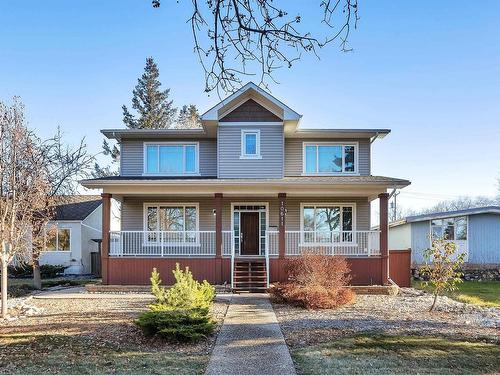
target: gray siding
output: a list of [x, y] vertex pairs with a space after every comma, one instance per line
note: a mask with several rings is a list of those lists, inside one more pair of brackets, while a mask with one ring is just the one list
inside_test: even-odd
[[420, 264], [424, 262], [424, 251], [429, 248], [430, 244], [430, 234], [429, 221], [424, 221], [418, 222], [411, 223], [411, 239], [412, 261]]
[[371, 164], [370, 157], [371, 159], [370, 150], [370, 139], [323, 139], [325, 138], [317, 139], [305, 139], [285, 138], [285, 176], [300, 176], [303, 172], [303, 142], [359, 142], [358, 158], [359, 158], [358, 162], [359, 174], [363, 176], [368, 176], [371, 172], [370, 166]]
[[[279, 178], [283, 177], [283, 126], [266, 125], [258, 126], [249, 124], [240, 126], [236, 125], [221, 126], [218, 130], [218, 144], [219, 178]], [[241, 151], [241, 129], [260, 129], [260, 147], [261, 159], [240, 159]]]
[[215, 177], [217, 174], [217, 143], [216, 139], [145, 139], [143, 140], [122, 140], [121, 144], [120, 163], [121, 166], [120, 175], [125, 176], [140, 176], [143, 174], [144, 164], [144, 150], [143, 146], [144, 142], [199, 142], [199, 159], [200, 163], [199, 167], [201, 176], [210, 176]]
[[468, 239], [469, 253], [468, 262], [479, 264], [500, 263], [500, 215], [488, 214], [469, 215], [469, 228]]
[[[143, 230], [143, 206], [144, 202], [169, 202], [173, 203], [180, 202], [184, 203], [193, 202], [198, 202], [200, 211], [199, 216], [200, 230], [212, 231], [215, 230], [215, 218], [213, 214], [214, 202], [214, 198], [210, 197], [202, 197], [198, 198], [188, 197], [178, 197], [169, 199], [165, 198], [135, 197], [129, 197], [123, 199], [121, 216], [122, 230]], [[318, 199], [293, 197], [287, 199], [287, 207], [286, 226], [287, 230], [294, 231], [300, 230], [300, 202], [307, 203], [307, 202], [322, 203], [331, 202], [338, 203], [345, 202], [356, 203], [356, 230], [370, 230], [370, 205], [367, 198], [338, 198]], [[230, 198], [223, 198], [223, 230], [231, 230], [231, 203], [267, 202], [269, 205], [269, 210], [268, 214], [269, 220], [268, 226], [273, 227], [277, 229], [279, 217], [278, 197], [272, 197], [253, 198], [243, 197], [232, 197]]]

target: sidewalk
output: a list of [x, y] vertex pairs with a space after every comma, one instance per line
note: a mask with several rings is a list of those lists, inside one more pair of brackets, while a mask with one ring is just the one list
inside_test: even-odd
[[233, 296], [221, 330], [219, 334], [205, 375], [228, 374], [235, 374], [239, 375], [250, 374], [264, 375], [271, 374], [296, 374], [294, 366], [275, 314], [266, 294], [245, 294]]

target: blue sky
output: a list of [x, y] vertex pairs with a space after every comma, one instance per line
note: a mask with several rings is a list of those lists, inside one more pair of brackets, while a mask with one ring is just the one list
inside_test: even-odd
[[[351, 36], [352, 53], [341, 53], [334, 43], [320, 52], [321, 60], [307, 55], [292, 69], [279, 70], [276, 77], [280, 84], [270, 86], [273, 94], [303, 115], [302, 127], [391, 128], [393, 133], [373, 146], [373, 174], [407, 178], [413, 182], [399, 198], [404, 206], [415, 208], [428, 206], [441, 199], [465, 195], [493, 195], [496, 191], [496, 179], [500, 173], [500, 2], [441, 1], [398, 2], [380, 1], [360, 1], [360, 23]], [[53, 1], [1, 2], [0, 11], [0, 100], [7, 100], [14, 95], [21, 96], [26, 105], [30, 124], [43, 136], [49, 136], [60, 126], [72, 143], [85, 136], [92, 151], [99, 152], [102, 139], [99, 128], [121, 127], [121, 104], [130, 104], [132, 90], [148, 56], [153, 56], [159, 65], [163, 85], [172, 89], [171, 96], [177, 105], [195, 103], [202, 111], [216, 103], [218, 97], [205, 95], [203, 74], [194, 54], [189, 25], [185, 23], [189, 15], [191, 1], [164, 1], [160, 10], [151, 8], [150, 1]], [[320, 1], [287, 1], [293, 14], [302, 8], [303, 27], [313, 32], [320, 30], [318, 9], [309, 5]]]

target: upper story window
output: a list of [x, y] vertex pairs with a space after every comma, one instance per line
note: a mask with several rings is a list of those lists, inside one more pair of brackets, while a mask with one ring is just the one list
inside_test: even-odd
[[198, 143], [163, 143], [159, 144], [145, 143], [145, 157], [144, 170], [146, 174], [174, 175], [197, 174], [199, 170]]
[[464, 217], [458, 217], [433, 220], [431, 220], [431, 231], [433, 240], [439, 239], [450, 240], [450, 241], [467, 240], [467, 217], [463, 216]]
[[69, 228], [60, 228], [56, 225], [48, 225], [45, 230], [44, 251], [71, 251], [71, 232]]
[[304, 143], [304, 148], [303, 152], [304, 158], [304, 163], [303, 172], [306, 174], [339, 174], [346, 173], [354, 174], [358, 172], [357, 163], [357, 144], [327, 143]]
[[260, 130], [247, 130], [243, 129], [241, 132], [241, 154], [240, 158], [248, 158], [259, 159], [261, 158], [260, 151]]

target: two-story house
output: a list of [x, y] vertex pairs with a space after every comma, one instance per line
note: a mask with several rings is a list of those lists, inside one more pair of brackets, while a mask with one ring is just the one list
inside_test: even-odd
[[[330, 255], [342, 255], [349, 258], [354, 284], [385, 284], [393, 274], [390, 270], [387, 236], [387, 213], [388, 189], [403, 188], [411, 183], [406, 180], [371, 175], [371, 144], [389, 133], [388, 129], [300, 129], [301, 115], [254, 84], [249, 83], [201, 115], [202, 129], [113, 129], [101, 131], [107, 138], [117, 140], [121, 148], [120, 175], [83, 181], [85, 187], [103, 189], [103, 243], [102, 248], [103, 284], [147, 284], [153, 267], [158, 268], [166, 282], [172, 281], [171, 269], [178, 263], [190, 267], [195, 277], [217, 284], [230, 283], [236, 289], [255, 289], [268, 287], [269, 282], [287, 279], [283, 267], [286, 258], [300, 255], [303, 251], [319, 249]], [[110, 198], [121, 201], [121, 231], [109, 231]], [[380, 231], [370, 231], [370, 201], [380, 198]]]

